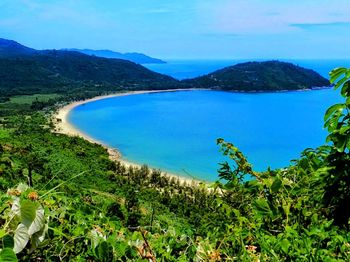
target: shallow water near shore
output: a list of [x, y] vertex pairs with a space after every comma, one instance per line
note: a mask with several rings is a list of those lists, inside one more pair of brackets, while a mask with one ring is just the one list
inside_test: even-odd
[[140, 164], [145, 164], [184, 176], [192, 176], [202, 180], [213, 181], [217, 179], [218, 163], [227, 160], [221, 154], [216, 143], [216, 138], [223, 138], [239, 147], [253, 164], [255, 169], [260, 171], [265, 169], [269, 166], [273, 168], [281, 168], [289, 165], [289, 161], [299, 157], [301, 151], [308, 147], [315, 147], [324, 143], [327, 133], [323, 128], [323, 116], [326, 108], [340, 100], [338, 92], [331, 89], [297, 92], [244, 94], [215, 91], [186, 91], [131, 95], [94, 101], [74, 108], [69, 115], [69, 120], [74, 126], [88, 135], [120, 151], [125, 159]]

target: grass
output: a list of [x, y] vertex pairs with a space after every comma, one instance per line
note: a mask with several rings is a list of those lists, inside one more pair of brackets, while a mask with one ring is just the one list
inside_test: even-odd
[[5, 139], [10, 137], [9, 130], [3, 129], [0, 128], [0, 139]]
[[35, 94], [33, 95], [24, 95], [11, 97], [9, 102], [6, 103], [24, 104], [30, 104], [35, 101], [45, 102], [49, 100], [50, 99], [55, 99], [61, 96], [57, 94]]

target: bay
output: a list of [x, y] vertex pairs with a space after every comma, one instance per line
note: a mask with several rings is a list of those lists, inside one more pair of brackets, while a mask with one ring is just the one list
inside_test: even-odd
[[74, 108], [69, 115], [69, 121], [76, 127], [92, 137], [104, 143], [121, 151], [123, 158], [136, 163], [145, 164], [184, 176], [190, 176], [209, 181], [216, 181], [217, 175], [218, 163], [225, 161], [216, 144], [216, 138], [223, 138], [239, 147], [253, 164], [254, 168], [260, 172], [268, 167], [277, 168], [288, 166], [291, 160], [299, 157], [301, 151], [308, 147], [314, 147], [324, 144], [327, 133], [323, 128], [323, 116], [326, 109], [340, 99], [338, 92], [331, 89], [320, 90], [278, 93], [264, 93], [250, 94], [213, 91], [187, 91], [132, 95], [105, 99], [92, 102]]

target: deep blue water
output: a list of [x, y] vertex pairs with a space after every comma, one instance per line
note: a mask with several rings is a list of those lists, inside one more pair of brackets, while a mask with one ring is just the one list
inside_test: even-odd
[[221, 137], [239, 147], [253, 164], [256, 170], [262, 170], [268, 167], [277, 168], [287, 166], [290, 160], [297, 158], [302, 150], [308, 147], [315, 147], [324, 143], [327, 132], [323, 129], [323, 116], [326, 109], [339, 100], [338, 92], [329, 89], [313, 91], [274, 93], [246, 94], [211, 91], [187, 91], [136, 95], [112, 98], [97, 101], [76, 107], [69, 116], [69, 120], [77, 127], [89, 135], [113, 147], [118, 148], [126, 159], [141, 164], [146, 163], [151, 166], [177, 173], [184, 176], [189, 174], [202, 179], [213, 181], [217, 179], [218, 163], [224, 160], [216, 145], [216, 139]]
[[[152, 70], [160, 73], [169, 75], [177, 79], [182, 79], [191, 78], [210, 73], [221, 68], [239, 63], [251, 61], [266, 61], [259, 59], [241, 59], [237, 60], [231, 59], [233, 60], [167, 60], [167, 64], [149, 64], [143, 65]], [[333, 69], [337, 67], [350, 67], [350, 59], [345, 60], [335, 59], [330, 60], [314, 59], [278, 59], [281, 61], [290, 62], [298, 65], [304, 67], [312, 69], [316, 71], [324, 77], [329, 78], [328, 73]]]

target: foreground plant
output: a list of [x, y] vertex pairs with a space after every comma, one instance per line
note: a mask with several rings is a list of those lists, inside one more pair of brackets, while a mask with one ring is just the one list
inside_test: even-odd
[[3, 227], [0, 231], [0, 238], [2, 241], [2, 250], [0, 256], [0, 261], [16, 261], [16, 254], [20, 253], [26, 246], [30, 252], [37, 248], [44, 240], [48, 227], [47, 221], [45, 215], [44, 209], [38, 200], [39, 196], [37, 192], [34, 191], [25, 184], [19, 184], [15, 189], [11, 189], [7, 191], [8, 197], [2, 208], [4, 215], [5, 223]]

